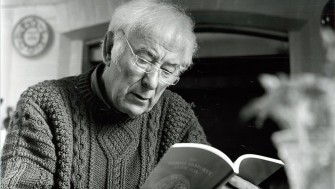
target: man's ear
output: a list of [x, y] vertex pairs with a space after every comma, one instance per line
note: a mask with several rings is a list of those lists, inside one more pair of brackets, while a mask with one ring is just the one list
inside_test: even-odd
[[112, 31], [108, 31], [105, 35], [102, 48], [103, 54], [103, 60], [107, 65], [108, 66], [109, 66], [111, 58], [111, 51], [113, 46], [114, 34]]

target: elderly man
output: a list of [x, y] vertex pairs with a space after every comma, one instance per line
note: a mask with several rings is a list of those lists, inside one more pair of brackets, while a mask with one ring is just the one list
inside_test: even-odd
[[[22, 95], [10, 125], [2, 157], [2, 188], [139, 188], [145, 181], [149, 174], [169, 147], [173, 144], [179, 142], [190, 142], [207, 143], [204, 132], [190, 106], [180, 96], [165, 89], [177, 83], [181, 73], [187, 69], [192, 63], [192, 57], [197, 47], [191, 19], [180, 9], [169, 4], [150, 1], [133, 1], [116, 8], [102, 46], [104, 63], [99, 65], [92, 71], [78, 76], [42, 82], [26, 90]], [[232, 184], [245, 184], [237, 178], [232, 179]]]

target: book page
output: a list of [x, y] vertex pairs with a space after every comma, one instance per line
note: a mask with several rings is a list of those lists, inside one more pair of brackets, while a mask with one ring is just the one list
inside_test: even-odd
[[145, 183], [141, 188], [144, 189], [170, 189], [174, 188], [193, 189], [211, 189], [223, 181], [225, 181], [234, 174], [232, 166], [232, 162], [228, 163], [215, 153], [200, 148], [181, 146], [174, 147], [173, 147], [168, 150], [159, 163], [151, 173]]
[[285, 165], [284, 164], [283, 162], [277, 159], [270, 158], [258, 155], [250, 154], [245, 154], [247, 155], [240, 156], [235, 162], [236, 169], [238, 169], [238, 175], [256, 185], [258, 185], [278, 170]]
[[[197, 148], [205, 150], [211, 152], [215, 154], [221, 158], [225, 161], [233, 168], [234, 168], [234, 164], [230, 158], [225, 154], [221, 151], [214, 147], [208, 145], [197, 143], [177, 143], [172, 146], [173, 147], [175, 148], [180, 147], [184, 147]], [[239, 169], [237, 169], [233, 171], [237, 171]]]

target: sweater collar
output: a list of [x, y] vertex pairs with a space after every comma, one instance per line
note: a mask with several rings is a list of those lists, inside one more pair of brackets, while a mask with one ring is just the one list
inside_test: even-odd
[[105, 109], [111, 109], [111, 107], [108, 102], [105, 96], [102, 91], [102, 86], [103, 88], [101, 81], [101, 77], [103, 72], [105, 68], [105, 64], [102, 63], [98, 65], [93, 71], [90, 78], [91, 82], [91, 88], [94, 94], [97, 95], [100, 100], [104, 103], [105, 107]]
[[101, 76], [105, 68], [105, 65], [106, 64], [102, 63], [97, 66], [88, 72], [84, 74], [78, 76], [78, 80], [76, 88], [77, 88], [78, 92], [84, 99], [84, 100], [87, 104], [87, 105], [95, 110], [97, 110], [118, 115], [118, 117], [129, 117], [125, 114], [120, 112], [108, 103], [102, 89]]

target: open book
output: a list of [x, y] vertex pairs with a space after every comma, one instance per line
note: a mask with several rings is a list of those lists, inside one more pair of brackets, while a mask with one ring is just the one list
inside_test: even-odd
[[282, 161], [258, 155], [248, 154], [240, 156], [234, 163], [224, 153], [217, 149], [208, 145], [193, 143], [177, 143], [168, 150], [158, 164], [151, 173], [141, 189], [174, 189], [178, 188], [189, 189], [210, 189], [215, 188], [223, 183], [226, 183], [230, 177], [236, 174], [254, 184], [258, 185], [267, 178], [278, 170], [284, 165]]

